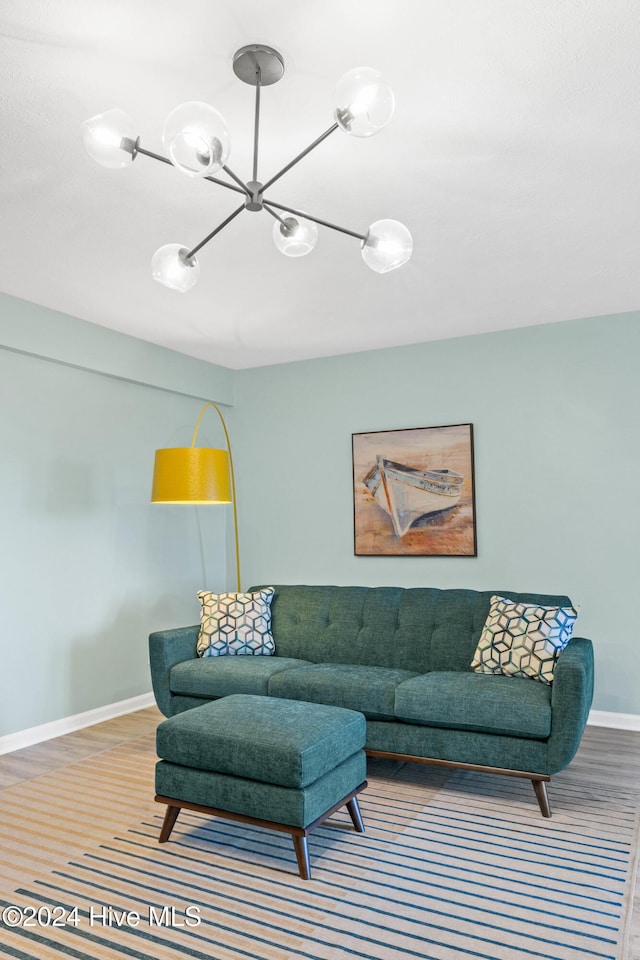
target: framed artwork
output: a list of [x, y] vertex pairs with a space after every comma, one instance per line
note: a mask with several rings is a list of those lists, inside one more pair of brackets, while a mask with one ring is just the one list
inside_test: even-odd
[[473, 436], [473, 424], [456, 425], [359, 433], [352, 434], [354, 502], [354, 553], [360, 556], [477, 556]]

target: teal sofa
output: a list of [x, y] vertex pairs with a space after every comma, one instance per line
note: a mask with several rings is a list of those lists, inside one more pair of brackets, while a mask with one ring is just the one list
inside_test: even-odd
[[531, 779], [543, 816], [551, 816], [545, 784], [572, 760], [579, 745], [591, 704], [593, 687], [593, 654], [591, 640], [573, 636], [559, 657], [552, 685], [533, 680], [472, 672], [470, 666], [494, 593], [524, 603], [571, 606], [567, 596], [458, 589], [277, 585], [272, 603], [272, 631], [276, 647], [274, 656], [196, 657], [197, 625], [151, 633], [149, 640], [151, 674], [157, 705], [167, 717], [231, 694], [249, 694], [301, 700], [349, 708], [365, 714], [367, 731], [367, 754], [484, 771]]

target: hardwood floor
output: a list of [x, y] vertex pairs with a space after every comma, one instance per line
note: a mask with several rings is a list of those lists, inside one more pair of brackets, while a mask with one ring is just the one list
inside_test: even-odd
[[155, 706], [130, 714], [124, 715], [78, 731], [0, 756], [0, 790], [26, 780], [30, 780], [75, 762], [121, 743], [154, 733], [157, 725], [164, 717]]
[[[38, 778], [62, 769], [81, 760], [117, 746], [125, 746], [146, 737], [146, 742], [140, 745], [146, 754], [152, 754], [155, 729], [162, 716], [154, 706], [132, 714], [116, 718], [76, 732], [8, 754], [0, 756], [0, 805], [4, 819], [9, 811], [11, 798], [15, 788], [33, 781], [34, 792], [38, 792]], [[611, 783], [632, 791], [640, 791], [640, 732], [623, 731], [600, 727], [588, 727], [577, 755], [572, 763], [583, 766], [592, 782], [604, 785]], [[628, 960], [640, 960], [640, 886], [636, 878]], [[553, 809], [553, 778], [549, 786], [551, 804]], [[148, 765], [151, 761], [147, 756], [145, 761]]]

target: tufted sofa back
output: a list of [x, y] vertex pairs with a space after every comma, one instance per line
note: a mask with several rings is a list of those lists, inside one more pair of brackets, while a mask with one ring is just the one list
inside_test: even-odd
[[345, 663], [400, 668], [421, 673], [433, 670], [468, 670], [489, 609], [491, 595], [497, 594], [515, 601], [548, 605], [570, 605], [569, 597], [498, 590], [482, 591], [458, 589], [337, 586], [277, 585], [272, 603], [272, 629], [276, 647], [276, 656], [299, 658], [318, 663]]

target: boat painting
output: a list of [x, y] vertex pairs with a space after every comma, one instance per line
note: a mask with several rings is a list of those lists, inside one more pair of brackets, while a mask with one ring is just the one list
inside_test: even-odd
[[362, 481], [373, 495], [376, 501], [390, 516], [396, 536], [404, 537], [414, 522], [424, 516], [453, 508], [459, 503], [465, 476], [448, 468], [421, 470], [390, 460], [378, 455], [375, 464]]
[[452, 425], [352, 433], [354, 533], [354, 552], [356, 556], [477, 556], [473, 435], [473, 424], [465, 423]]

